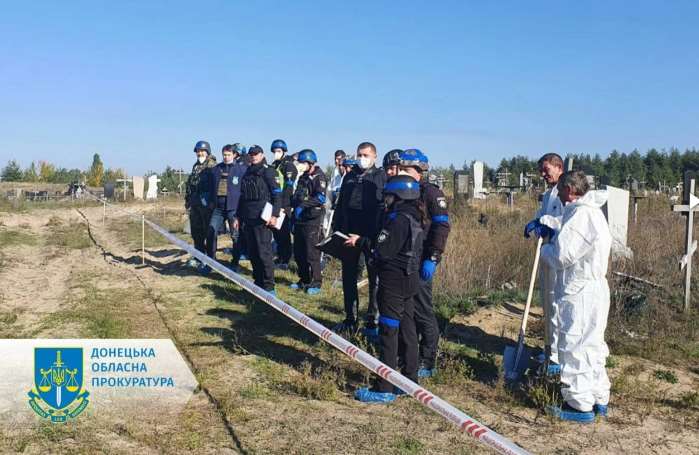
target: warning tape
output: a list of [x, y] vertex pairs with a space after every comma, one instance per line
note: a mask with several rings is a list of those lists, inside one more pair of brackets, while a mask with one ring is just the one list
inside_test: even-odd
[[[494, 431], [388, 366], [300, 311], [192, 247], [191, 245], [172, 234], [167, 230], [145, 218], [145, 223], [173, 244], [184, 250], [228, 279], [299, 324], [354, 360], [402, 390], [458, 427], [462, 431], [502, 454], [511, 455], [526, 455], [530, 453]], [[99, 198], [102, 203], [114, 206]], [[131, 216], [136, 215], [120, 209]]]

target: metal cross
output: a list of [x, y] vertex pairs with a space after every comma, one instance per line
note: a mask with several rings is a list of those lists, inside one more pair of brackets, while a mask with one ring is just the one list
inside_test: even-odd
[[690, 289], [691, 283], [692, 257], [697, 248], [697, 241], [693, 239], [693, 224], [694, 212], [699, 210], [699, 199], [694, 195], [695, 187], [695, 179], [690, 179], [689, 198], [689, 205], [673, 205], [671, 209], [675, 212], [687, 212], [686, 235], [686, 253], [680, 260], [680, 270], [685, 269], [685, 292], [684, 311], [688, 312], [690, 308], [690, 300], [691, 296]]

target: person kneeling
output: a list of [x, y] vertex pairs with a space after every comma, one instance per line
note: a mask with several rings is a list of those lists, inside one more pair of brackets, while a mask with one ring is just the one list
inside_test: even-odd
[[[408, 175], [398, 175], [390, 179], [384, 187], [384, 199], [387, 212], [384, 217], [382, 228], [376, 240], [376, 246], [372, 256], [378, 271], [379, 283], [378, 291], [379, 327], [381, 346], [380, 360], [391, 368], [396, 369], [399, 355], [403, 362], [402, 374], [417, 384], [418, 343], [414, 318], [414, 304], [413, 299], [418, 290], [420, 260], [424, 234], [425, 212], [419, 201], [420, 193], [419, 183]], [[391, 402], [402, 392], [385, 379], [379, 378], [373, 388], [360, 388], [355, 393], [355, 398], [363, 402]], [[362, 237], [357, 241], [361, 244], [368, 244], [369, 240]]]
[[610, 301], [610, 295], [606, 276], [612, 240], [608, 224], [600, 208], [607, 202], [607, 191], [590, 191], [585, 174], [579, 170], [563, 174], [558, 184], [559, 197], [565, 206], [560, 231], [556, 233], [551, 242], [542, 247], [541, 256], [551, 268], [556, 270], [557, 281], [555, 291], [560, 335], [558, 341], [558, 353], [561, 371], [563, 406], [549, 406], [547, 412], [563, 420], [585, 423], [592, 422], [596, 414], [606, 416], [610, 392], [610, 383], [605, 369], [606, 357], [610, 354], [604, 339]]

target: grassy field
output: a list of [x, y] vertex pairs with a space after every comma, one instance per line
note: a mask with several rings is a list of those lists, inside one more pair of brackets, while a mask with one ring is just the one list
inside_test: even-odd
[[[410, 398], [388, 406], [366, 406], [352, 400], [352, 391], [372, 380], [372, 374], [216, 273], [204, 278], [182, 264], [188, 258], [151, 232], [146, 239], [146, 267], [140, 267], [141, 225], [113, 212], [102, 227], [102, 207], [79, 207], [81, 216], [72, 207], [0, 212], [0, 236], [11, 240], [0, 244], [1, 263], [16, 261], [28, 271], [38, 263], [56, 277], [51, 286], [26, 281], [23, 286], [50, 288], [44, 295], [7, 294], [0, 302], [0, 332], [6, 337], [171, 337], [189, 362], [202, 388], [178, 422], [168, 424], [86, 419], [58, 428], [43, 425], [15, 431], [0, 430], [0, 452], [32, 453], [61, 443], [65, 453], [184, 453], [373, 453], [380, 451], [399, 454], [480, 453], [483, 448]], [[521, 197], [512, 211], [498, 201], [455, 208], [448, 252], [436, 278], [435, 303], [443, 336], [440, 344], [439, 373], [422, 385], [535, 453], [655, 453], [699, 449], [696, 433], [699, 428], [699, 346], [696, 312], [685, 315], [681, 310], [681, 278], [675, 261], [681, 253], [683, 219], [669, 213], [669, 205], [655, 200], [641, 206], [639, 225], [628, 232], [635, 259], [612, 264], [611, 269], [653, 281], [658, 287], [612, 278], [613, 306], [607, 337], [612, 351], [608, 366], [613, 385], [614, 412], [608, 421], [582, 428], [555, 422], [542, 415], [543, 406], [561, 400], [555, 382], [530, 381], [517, 390], [505, 387], [501, 376], [502, 350], [515, 337], [535, 244], [522, 238], [521, 229], [533, 211], [534, 201]], [[312, 298], [287, 288], [296, 278], [293, 271], [276, 273], [278, 296], [328, 327], [343, 319], [338, 264], [332, 261], [324, 273], [323, 294]], [[182, 237], [182, 208], [172, 204], [126, 204], [127, 210], [146, 210], [147, 217]], [[537, 307], [530, 323], [529, 346], [542, 346], [542, 327]], [[359, 335], [351, 341], [376, 355], [376, 349]], [[13, 279], [6, 266], [0, 269], [0, 279]], [[482, 213], [488, 217], [488, 224], [478, 223]], [[250, 278], [249, 265], [245, 264], [243, 274]], [[220, 248], [231, 242], [222, 236]], [[545, 435], [560, 435], [554, 442]], [[367, 298], [363, 289], [361, 309]]]

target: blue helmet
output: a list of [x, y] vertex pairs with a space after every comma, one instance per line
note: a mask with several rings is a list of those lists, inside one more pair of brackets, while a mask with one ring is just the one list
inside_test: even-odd
[[248, 150], [248, 154], [251, 154], [264, 153], [263, 149], [258, 145], [252, 145]]
[[419, 149], [407, 149], [400, 154], [400, 161], [398, 165], [406, 167], [414, 167], [423, 172], [429, 170], [429, 164], [427, 156], [422, 153]]
[[391, 166], [398, 165], [400, 164], [400, 156], [404, 151], [400, 149], [393, 149], [385, 154], [383, 158], [383, 168], [385, 169]]
[[273, 141], [271, 145], [270, 150], [273, 151], [278, 148], [284, 150], [282, 151], [287, 152], [287, 145], [285, 141], [280, 139], [277, 139]]
[[301, 162], [308, 162], [314, 165], [317, 161], [317, 157], [314, 151], [310, 149], [305, 149], [301, 151], [300, 150], [298, 157], [298, 161]]
[[360, 163], [352, 156], [347, 156], [349, 157], [345, 157], [342, 163], [343, 166], [347, 166], [352, 167], [356, 166]]
[[206, 141], [201, 140], [197, 142], [194, 147], [194, 152], [196, 152], [199, 150], [204, 150], [209, 154], [211, 153], [211, 149], [210, 144]]
[[246, 146], [240, 143], [234, 143], [232, 146], [232, 151], [240, 155], [245, 155], [247, 154], [247, 150]]
[[394, 195], [402, 200], [417, 200], [420, 196], [420, 183], [409, 175], [396, 175], [398, 176], [391, 177], [385, 185], [383, 190], [385, 195], [390, 194]]

